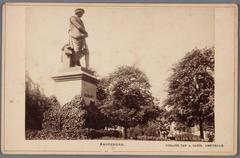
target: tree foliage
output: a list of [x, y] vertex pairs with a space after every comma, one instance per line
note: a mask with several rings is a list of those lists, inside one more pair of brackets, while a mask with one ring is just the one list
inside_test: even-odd
[[190, 52], [188, 52], [185, 56], [179, 63], [174, 66], [172, 75], [169, 79], [168, 93], [168, 97], [164, 104], [171, 110], [172, 118], [176, 121], [182, 122], [187, 126], [191, 127], [195, 125], [199, 125], [200, 129], [201, 139], [203, 136], [204, 124], [208, 124], [214, 128], [214, 48], [209, 48], [207, 49], [195, 49]]
[[101, 106], [101, 110], [108, 119], [108, 125], [111, 126], [115, 125], [124, 127], [125, 138], [127, 135], [126, 133], [128, 128], [133, 127], [139, 124], [144, 124], [154, 116], [158, 109], [154, 105], [152, 96], [150, 92], [150, 85], [147, 76], [141, 71], [137, 68], [132, 66], [124, 66], [119, 68], [107, 77], [102, 79], [98, 87], [97, 93], [97, 97]]
[[25, 80], [25, 88], [26, 86], [25, 93], [25, 103], [26, 107], [25, 116], [25, 123], [26, 129], [33, 129], [38, 130], [42, 129], [42, 127], [43, 113], [49, 108], [48, 99], [40, 89], [39, 85], [37, 83], [33, 82], [31, 78], [28, 75], [28, 73], [26, 73]]

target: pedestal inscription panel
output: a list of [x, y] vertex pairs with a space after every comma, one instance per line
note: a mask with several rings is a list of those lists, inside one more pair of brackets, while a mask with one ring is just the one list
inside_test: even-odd
[[72, 67], [74, 68], [70, 68], [62, 70], [51, 78], [55, 79], [54, 80], [56, 84], [55, 91], [56, 96], [58, 99], [61, 105], [63, 105], [69, 101], [75, 96], [77, 95], [81, 95], [84, 99], [85, 103], [88, 104], [92, 101], [96, 101], [96, 86], [98, 82], [98, 79], [94, 76], [92, 72], [88, 70], [81, 67]]

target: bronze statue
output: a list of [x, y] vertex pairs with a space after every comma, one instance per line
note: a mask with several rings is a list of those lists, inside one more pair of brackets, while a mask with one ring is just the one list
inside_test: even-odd
[[70, 22], [69, 29], [68, 34], [69, 32], [69, 43], [65, 45], [64, 46], [62, 49], [69, 60], [69, 65], [70, 67], [81, 66], [80, 61], [80, 60], [84, 55], [85, 57], [86, 68], [89, 68], [89, 51], [86, 42], [85, 38], [88, 37], [88, 34], [86, 30], [83, 22], [81, 19], [84, 13], [84, 10], [80, 8], [79, 8], [75, 10], [75, 16], [70, 17]]

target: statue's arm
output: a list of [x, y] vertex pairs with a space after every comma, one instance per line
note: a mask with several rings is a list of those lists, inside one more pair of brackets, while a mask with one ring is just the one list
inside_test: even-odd
[[77, 17], [72, 16], [70, 19], [70, 22], [79, 30], [81, 30], [79, 31], [85, 34], [88, 35], [87, 31], [85, 30], [84, 26], [81, 25], [76, 18]]

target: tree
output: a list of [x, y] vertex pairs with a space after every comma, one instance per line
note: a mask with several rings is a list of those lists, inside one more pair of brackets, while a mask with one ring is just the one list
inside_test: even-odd
[[102, 79], [99, 85], [98, 84], [97, 97], [99, 101], [100, 108], [103, 113], [108, 120], [108, 126], [113, 126], [115, 125], [123, 127], [124, 131], [124, 138], [127, 138], [127, 132], [130, 127], [134, 127], [139, 124], [143, 124], [154, 117], [157, 112], [157, 107], [156, 109], [153, 102], [153, 98], [150, 92], [150, 85], [147, 76], [141, 71], [137, 68], [132, 66], [121, 66], [114, 72], [107, 77]]
[[45, 96], [43, 92], [41, 92], [40, 87], [37, 83], [33, 82], [28, 73], [26, 73], [25, 80], [25, 104], [26, 108], [25, 119], [25, 127], [27, 131], [27, 129], [34, 130], [41, 130], [42, 128], [43, 113], [49, 108], [48, 102], [48, 98]]
[[200, 138], [204, 140], [204, 135], [203, 133], [205, 124], [210, 125], [214, 128], [214, 48], [209, 48], [207, 49], [195, 49], [187, 53], [183, 59], [177, 64], [176, 64], [172, 70], [173, 72], [172, 76], [169, 78], [168, 95], [165, 104], [171, 111], [172, 117], [177, 121], [183, 123], [187, 126], [192, 127], [195, 125], [199, 125], [200, 131]]

